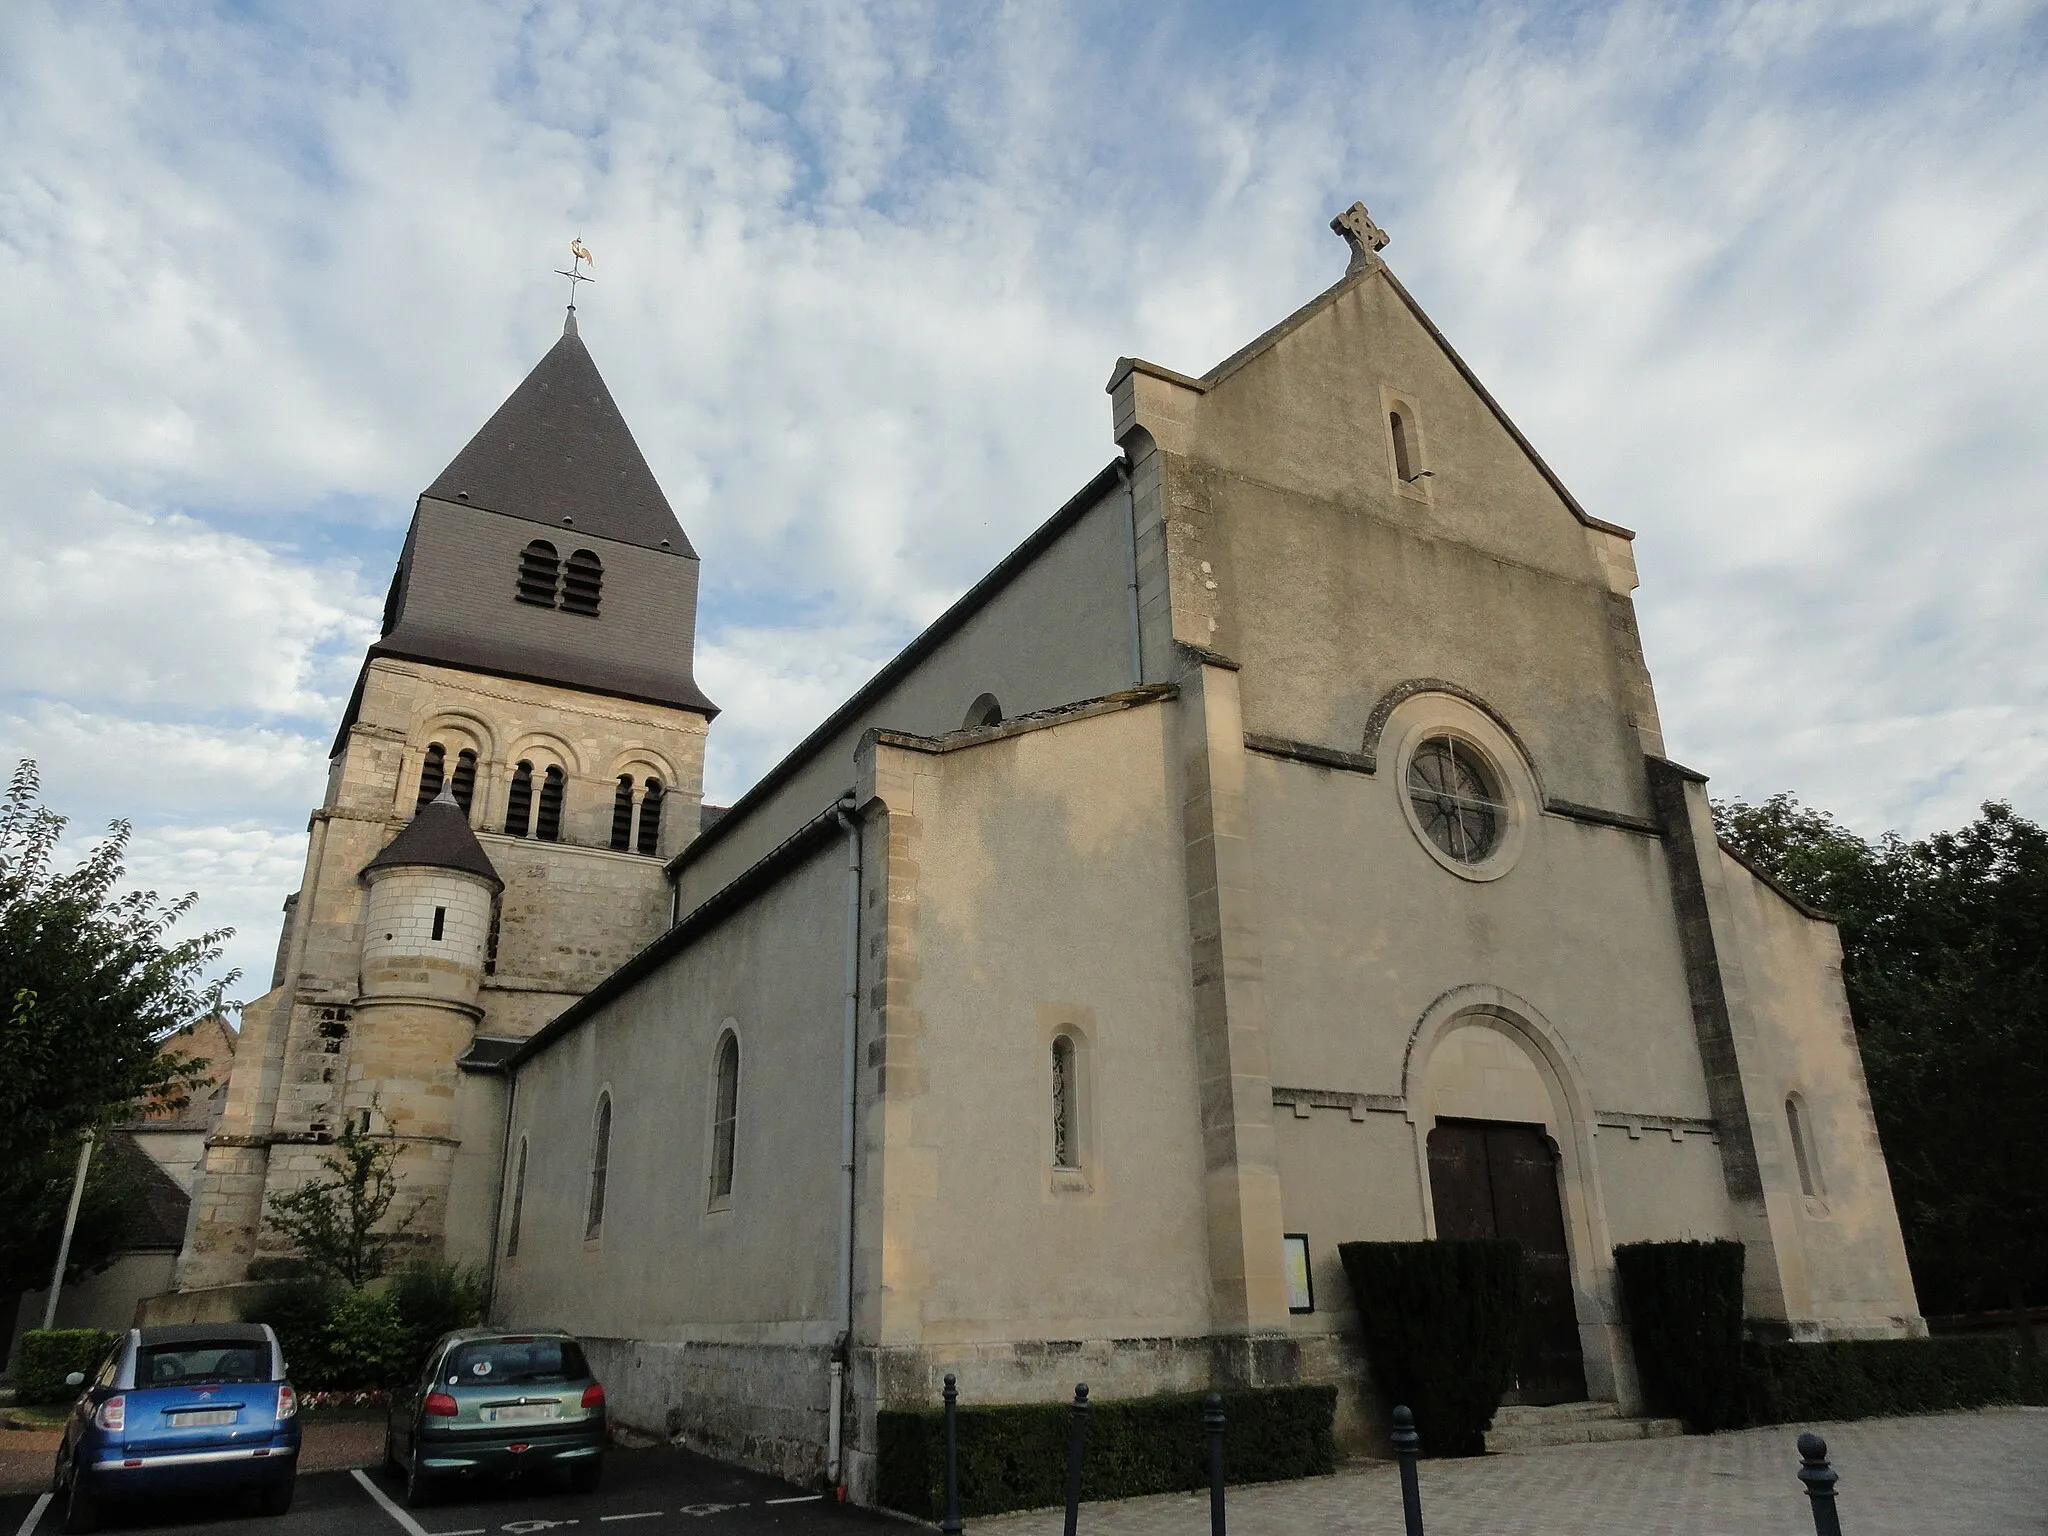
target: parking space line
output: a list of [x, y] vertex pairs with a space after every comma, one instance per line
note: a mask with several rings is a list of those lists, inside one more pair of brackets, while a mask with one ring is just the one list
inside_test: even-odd
[[52, 1492], [45, 1491], [36, 1500], [17, 1532], [15, 1536], [29, 1536], [35, 1529], [54, 1496]]
[[826, 1496], [822, 1494], [763, 1500], [765, 1505], [785, 1505], [803, 1502], [813, 1502], [822, 1501]]
[[392, 1520], [409, 1536], [431, 1536], [409, 1514], [398, 1506], [358, 1468], [350, 1474]]
[[628, 1520], [657, 1517], [661, 1515], [664, 1511], [657, 1510], [651, 1511], [612, 1514], [600, 1516], [600, 1522]]

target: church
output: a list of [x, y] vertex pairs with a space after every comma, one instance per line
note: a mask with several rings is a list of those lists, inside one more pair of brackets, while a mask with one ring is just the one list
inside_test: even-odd
[[496, 1321], [567, 1327], [586, 1339], [618, 1420], [742, 1462], [873, 1496], [878, 1409], [931, 1404], [948, 1370], [973, 1402], [1129, 1396], [1230, 1384], [1338, 1383], [1340, 1449], [1366, 1450], [1375, 1421], [1338, 1243], [1497, 1233], [1523, 1240], [1534, 1298], [1516, 1389], [1523, 1404], [1639, 1403], [1612, 1250], [1631, 1240], [1730, 1237], [1747, 1247], [1747, 1315], [1782, 1338], [1831, 1339], [1923, 1333], [1843, 989], [1835, 928], [1716, 844], [1703, 775], [1667, 758], [1635, 618], [1632, 534], [1582, 508], [1386, 265], [1385, 235], [1358, 204], [1332, 222], [1350, 257], [1337, 283], [1201, 376], [1124, 357], [1107, 382], [1115, 457], [727, 810], [701, 804], [703, 744], [718, 711], [692, 677], [698, 560], [570, 319], [560, 340], [418, 500], [376, 640], [341, 721], [269, 994], [250, 1005], [177, 1272], [181, 1292], [238, 1286], [277, 1256], [261, 1215], [347, 1123], [395, 1137], [419, 1251], [488, 1269]]

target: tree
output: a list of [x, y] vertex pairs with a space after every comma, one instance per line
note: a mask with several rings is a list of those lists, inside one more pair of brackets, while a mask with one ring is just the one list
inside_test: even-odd
[[398, 1199], [399, 1183], [394, 1170], [399, 1144], [388, 1136], [375, 1135], [350, 1120], [319, 1160], [327, 1173], [273, 1198], [264, 1223], [288, 1239], [315, 1273], [332, 1276], [355, 1290], [384, 1273], [388, 1253], [404, 1241], [405, 1230], [419, 1212], [419, 1205], [379, 1231]]
[[1844, 952], [1844, 977], [1923, 1309], [1961, 1311], [2048, 1299], [2048, 832], [2000, 803], [1987, 803], [1969, 827], [1910, 842], [1891, 833], [1872, 844], [1785, 794], [1757, 806], [1717, 803], [1714, 815], [1723, 840], [1801, 897], [1838, 917]]
[[87, 1132], [131, 1118], [144, 1103], [175, 1111], [204, 1076], [205, 1060], [159, 1050], [160, 1040], [179, 1028], [223, 1011], [239, 972], [205, 981], [232, 930], [217, 930], [171, 942], [167, 934], [196, 904], [196, 892], [168, 902], [151, 891], [122, 891], [131, 825], [118, 819], [74, 867], [60, 870], [57, 855], [66, 819], [42, 805], [36, 765], [24, 759], [0, 799], [0, 997], [10, 1001], [4, 1030], [0, 1030], [0, 1204], [11, 1210], [25, 1194], [20, 1182], [45, 1154]]
[[[0, 1207], [12, 1229], [12, 1259], [0, 1259], [0, 1311], [10, 1311], [21, 1287], [46, 1283], [56, 1247], [51, 1236], [38, 1275], [32, 1258], [44, 1238], [53, 1176], [67, 1199], [78, 1138], [135, 1117], [144, 1105], [176, 1111], [204, 1078], [206, 1060], [159, 1048], [164, 1036], [223, 1010], [238, 973], [204, 981], [232, 930], [212, 931], [172, 942], [167, 934], [191, 910], [197, 895], [166, 902], [150, 891], [122, 891], [131, 826], [121, 820], [71, 868], [60, 868], [59, 844], [67, 820], [42, 804], [36, 765], [24, 759], [0, 797], [0, 1083]], [[92, 1227], [107, 1211], [108, 1174], [88, 1184], [79, 1253], [93, 1249]]]

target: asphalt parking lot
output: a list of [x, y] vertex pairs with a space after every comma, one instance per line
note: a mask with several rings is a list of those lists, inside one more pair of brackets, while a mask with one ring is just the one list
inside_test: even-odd
[[[710, 1536], [844, 1536], [885, 1528], [899, 1534], [907, 1528], [899, 1522], [840, 1505], [787, 1484], [669, 1447], [608, 1452], [603, 1488], [591, 1495], [575, 1495], [520, 1481], [462, 1491], [418, 1511], [407, 1510], [399, 1490], [378, 1471], [301, 1473], [293, 1509], [284, 1517], [262, 1518], [249, 1502], [229, 1505], [218, 1499], [152, 1503], [146, 1507], [109, 1510], [104, 1530], [173, 1532], [178, 1536], [418, 1536], [495, 1536], [554, 1531], [586, 1536], [672, 1536], [683, 1531]], [[53, 1536], [60, 1528], [60, 1511], [39, 1495], [0, 1497], [0, 1536]]]

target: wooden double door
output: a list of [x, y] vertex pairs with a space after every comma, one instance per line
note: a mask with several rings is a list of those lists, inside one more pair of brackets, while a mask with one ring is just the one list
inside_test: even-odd
[[1530, 1297], [1518, 1349], [1516, 1400], [1529, 1405], [1584, 1401], [1586, 1388], [1558, 1177], [1558, 1155], [1540, 1125], [1442, 1119], [1428, 1135], [1428, 1155], [1437, 1233], [1440, 1238], [1491, 1237], [1515, 1239], [1522, 1245]]

